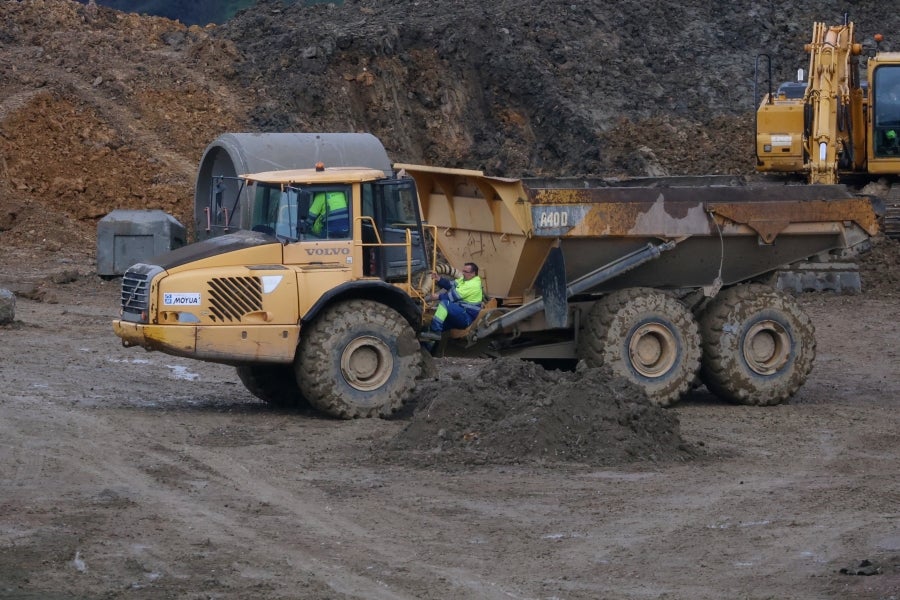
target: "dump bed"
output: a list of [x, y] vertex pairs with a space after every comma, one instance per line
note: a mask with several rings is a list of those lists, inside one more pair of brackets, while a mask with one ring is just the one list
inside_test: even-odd
[[853, 196], [843, 185], [788, 185], [752, 183], [738, 177], [678, 177], [617, 180], [595, 179], [514, 179], [485, 176], [482, 172], [411, 165], [394, 165], [416, 180], [424, 220], [436, 229], [436, 238], [440, 251], [454, 266], [470, 260], [479, 264], [490, 295], [515, 306], [540, 294], [539, 278], [542, 269], [563, 270], [566, 281], [573, 281], [649, 243], [676, 241], [676, 248], [622, 275], [598, 285], [592, 292], [641, 286], [676, 289], [709, 286], [718, 280], [724, 285], [746, 281], [790, 263], [833, 250], [853, 247], [877, 232], [876, 214], [868, 197]]

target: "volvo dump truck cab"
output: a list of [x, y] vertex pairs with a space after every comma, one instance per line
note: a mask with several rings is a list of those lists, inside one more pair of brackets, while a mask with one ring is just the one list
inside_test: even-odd
[[[449, 265], [477, 262], [490, 300], [470, 328], [447, 332], [435, 350], [439, 354], [484, 357], [508, 356], [540, 361], [584, 361], [591, 366], [605, 366], [642, 388], [659, 405], [673, 404], [700, 377], [716, 395], [739, 402], [762, 405], [783, 403], [801, 387], [812, 367], [816, 344], [811, 322], [793, 299], [765, 283], [778, 267], [813, 256], [823, 258], [862, 245], [878, 231], [870, 200], [853, 196], [842, 186], [759, 186], [731, 178], [568, 179], [514, 179], [487, 176], [479, 171], [412, 165], [393, 166], [410, 177], [388, 177], [379, 169], [322, 167], [242, 175], [237, 183], [254, 200], [248, 229], [208, 239], [130, 267], [122, 281], [122, 313], [112, 326], [125, 345], [233, 365], [248, 391], [278, 406], [308, 403], [333, 416], [345, 418], [389, 415], [411, 396], [427, 358], [419, 339], [435, 310], [423, 300], [433, 289], [423, 277], [442, 256]], [[322, 229], [313, 224], [326, 211]]]
[[272, 404], [295, 405], [309, 398], [322, 410], [339, 417], [386, 415], [399, 407], [423, 366], [416, 332], [421, 322], [421, 297], [410, 283], [413, 274], [426, 268], [415, 190], [412, 181], [386, 177], [380, 169], [318, 166], [313, 169], [296, 169], [239, 176], [234, 187], [253, 198], [250, 227], [192, 244], [157, 258], [154, 264], [136, 264], [127, 271], [122, 281], [122, 314], [113, 327], [126, 345], [136, 345], [170, 354], [235, 365], [242, 383], [254, 394]]

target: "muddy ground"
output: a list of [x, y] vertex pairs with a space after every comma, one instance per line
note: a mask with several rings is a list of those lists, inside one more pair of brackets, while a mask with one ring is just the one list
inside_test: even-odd
[[[700, 389], [671, 410], [647, 408], [638, 397], [598, 376], [544, 373], [535, 367], [439, 360], [439, 380], [424, 381], [414, 402], [392, 420], [339, 421], [266, 407], [244, 390], [231, 368], [121, 347], [109, 324], [117, 310], [118, 282], [91, 276], [89, 262], [40, 258], [57, 275], [50, 280], [22, 264], [3, 263], [1, 286], [17, 291], [17, 322], [0, 329], [0, 598], [56, 599], [95, 598], [525, 598], [612, 599], [831, 598], [889, 599], [900, 596], [900, 492], [895, 471], [900, 457], [899, 372], [896, 283], [854, 296], [808, 295], [800, 299], [818, 329], [818, 359], [810, 380], [791, 403], [769, 409], [727, 405]], [[582, 414], [580, 430], [556, 417], [593, 394], [608, 408]], [[444, 389], [481, 390], [452, 404]], [[472, 406], [491, 407], [498, 413], [486, 421]], [[605, 429], [615, 415], [627, 417]]]

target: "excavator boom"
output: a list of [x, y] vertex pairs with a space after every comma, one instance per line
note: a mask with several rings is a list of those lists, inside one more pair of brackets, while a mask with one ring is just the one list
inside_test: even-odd
[[807, 167], [809, 184], [833, 184], [838, 182], [838, 170], [856, 170], [865, 164], [858, 158], [864, 158], [865, 140], [862, 118], [862, 97], [859, 80], [858, 57], [862, 50], [862, 45], [854, 42], [854, 23], [835, 26], [828, 26], [824, 23], [815, 23], [812, 41], [805, 48], [810, 55], [809, 72], [809, 81], [803, 101], [809, 115], [809, 132], [805, 139], [805, 150], [809, 160]]

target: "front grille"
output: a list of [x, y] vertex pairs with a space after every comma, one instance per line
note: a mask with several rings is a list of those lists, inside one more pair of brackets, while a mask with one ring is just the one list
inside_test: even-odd
[[245, 314], [262, 310], [262, 287], [260, 277], [227, 277], [225, 278], [214, 278], [209, 281], [209, 311], [211, 320], [219, 322], [239, 322]]
[[149, 307], [149, 289], [150, 279], [149, 274], [129, 270], [123, 277], [121, 289], [121, 306], [124, 312], [139, 313], [146, 311]]

